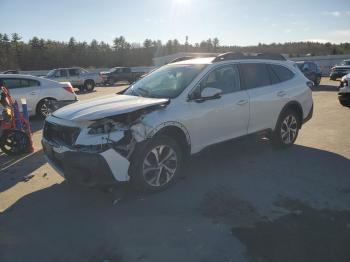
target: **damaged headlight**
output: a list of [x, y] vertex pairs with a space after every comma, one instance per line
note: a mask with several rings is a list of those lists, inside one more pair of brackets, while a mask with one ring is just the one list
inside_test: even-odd
[[123, 130], [123, 126], [119, 123], [112, 121], [114, 120], [108, 119], [102, 119], [90, 125], [89, 128], [88, 134], [94, 135], [99, 134], [108, 134], [108, 133], [120, 130]]

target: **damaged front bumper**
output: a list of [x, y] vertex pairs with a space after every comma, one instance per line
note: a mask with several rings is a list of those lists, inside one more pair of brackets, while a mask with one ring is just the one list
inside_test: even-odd
[[48, 140], [43, 137], [42, 144], [47, 160], [56, 171], [66, 179], [75, 183], [89, 186], [108, 185], [118, 182], [125, 182], [129, 181], [128, 169], [130, 164], [127, 158], [124, 157], [113, 148], [109, 148], [101, 152], [85, 152], [73, 149], [60, 145]]

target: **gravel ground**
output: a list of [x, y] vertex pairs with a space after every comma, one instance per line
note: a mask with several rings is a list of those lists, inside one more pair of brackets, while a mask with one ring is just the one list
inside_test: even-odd
[[[40, 144], [42, 122], [33, 118], [35, 153], [13, 159], [0, 153], [0, 261], [210, 261], [350, 261], [350, 171], [350, 109], [340, 106], [337, 99], [336, 82], [323, 79], [321, 85], [313, 93], [315, 106], [314, 117], [301, 130], [295, 146], [286, 150], [274, 150], [265, 139], [245, 139], [212, 147], [191, 158], [185, 172], [184, 178], [171, 188], [156, 194], [140, 195], [124, 187], [110, 193], [71, 187], [45, 162]], [[94, 93], [78, 95], [81, 100], [117, 92], [126, 86], [112, 87], [98, 87]]]

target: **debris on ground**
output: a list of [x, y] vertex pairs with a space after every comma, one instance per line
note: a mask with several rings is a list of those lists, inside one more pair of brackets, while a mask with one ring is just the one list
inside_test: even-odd
[[33, 178], [35, 176], [33, 175], [26, 175], [28, 176], [24, 176], [21, 181], [26, 182], [27, 182]]
[[113, 205], [116, 205], [121, 199], [122, 198], [117, 198], [119, 199], [115, 199], [113, 202]]
[[45, 173], [41, 176], [44, 177], [45, 177], [49, 174]]

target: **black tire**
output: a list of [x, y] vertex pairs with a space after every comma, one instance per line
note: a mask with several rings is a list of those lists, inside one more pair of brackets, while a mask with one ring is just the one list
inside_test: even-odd
[[[183, 164], [183, 152], [175, 140], [170, 137], [160, 135], [155, 137], [141, 148], [136, 149], [132, 159], [130, 168], [131, 184], [137, 191], [146, 192], [155, 192], [163, 190], [167, 188], [175, 182], [179, 178]], [[159, 163], [156, 159], [155, 152], [159, 152], [159, 159], [163, 166], [160, 167]], [[173, 153], [174, 153], [176, 157], [165, 158]], [[174, 170], [173, 174], [168, 170]], [[157, 150], [163, 147], [163, 150]], [[164, 157], [163, 161], [160, 157]], [[144, 172], [146, 169], [150, 170]]]
[[350, 102], [349, 102], [342, 100], [339, 99], [340, 104], [345, 107], [350, 107]]
[[95, 86], [95, 82], [92, 80], [86, 80], [84, 84], [84, 89], [89, 92], [92, 92], [94, 90]]
[[286, 148], [292, 145], [293, 145], [296, 140], [298, 135], [299, 129], [301, 126], [301, 120], [299, 116], [295, 110], [287, 109], [281, 114], [279, 118], [275, 129], [272, 135], [272, 143], [275, 147], [280, 148]]
[[112, 86], [113, 85], [115, 84], [115, 79], [113, 77], [109, 77], [107, 80], [108, 85]]
[[319, 86], [321, 81], [321, 77], [316, 77], [316, 79], [314, 83], [314, 84], [316, 87]]
[[55, 100], [51, 98], [46, 98], [42, 100], [37, 104], [36, 113], [36, 114], [39, 118], [44, 119], [54, 111], [53, 107], [51, 103], [51, 102]]
[[29, 152], [30, 143], [29, 140], [28, 136], [23, 131], [17, 130], [5, 130], [0, 139], [0, 147], [3, 152], [8, 155], [13, 156], [18, 155]]

